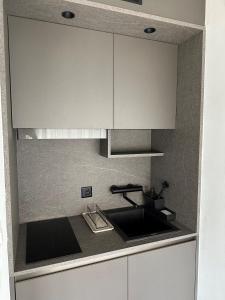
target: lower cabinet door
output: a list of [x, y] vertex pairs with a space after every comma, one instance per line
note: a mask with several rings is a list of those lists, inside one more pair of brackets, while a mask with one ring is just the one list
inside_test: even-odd
[[16, 283], [16, 299], [19, 300], [127, 300], [127, 257], [78, 268], [60, 272], [49, 275], [23, 281]]
[[186, 243], [146, 252], [128, 257], [128, 300], [194, 300], [195, 296], [195, 264], [196, 242], [192, 241]]

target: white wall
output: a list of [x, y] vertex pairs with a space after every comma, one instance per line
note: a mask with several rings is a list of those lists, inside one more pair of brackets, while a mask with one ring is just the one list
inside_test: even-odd
[[199, 260], [198, 293], [198, 300], [225, 300], [225, 0], [207, 0], [206, 11], [206, 54], [205, 77], [205, 92], [203, 116], [203, 147], [202, 170], [201, 196], [200, 211], [200, 237]]
[[[8, 263], [7, 242], [7, 235], [6, 214], [6, 204], [5, 185], [4, 166], [3, 145], [3, 141], [2, 122], [0, 117], [0, 119], [0, 299], [9, 300], [10, 298], [9, 275]], [[2, 112], [1, 107], [1, 85], [0, 88], [0, 116]]]

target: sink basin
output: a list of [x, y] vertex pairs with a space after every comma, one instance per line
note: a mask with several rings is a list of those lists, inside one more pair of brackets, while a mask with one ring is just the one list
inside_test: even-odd
[[151, 211], [147, 208], [143, 206], [136, 207], [131, 207], [115, 209], [104, 211], [105, 216], [108, 218], [115, 228], [125, 241], [135, 240], [138, 239], [145, 238], [150, 236], [179, 230], [178, 228], [171, 224], [160, 219]]

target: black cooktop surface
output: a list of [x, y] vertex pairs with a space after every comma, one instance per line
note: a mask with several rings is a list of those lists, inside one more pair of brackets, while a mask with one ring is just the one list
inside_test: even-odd
[[73, 231], [68, 218], [58, 218], [60, 219], [47, 220], [27, 223], [26, 258], [26, 263], [31, 263], [39, 261], [73, 254], [80, 253], [81, 249]]

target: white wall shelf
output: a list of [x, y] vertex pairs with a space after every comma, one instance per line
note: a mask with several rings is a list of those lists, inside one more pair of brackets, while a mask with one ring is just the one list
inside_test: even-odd
[[120, 152], [116, 153], [111, 153], [108, 158], [134, 158], [153, 157], [157, 157], [164, 156], [164, 153], [153, 151], [155, 150], [150, 150], [153, 152], [148, 152], [132, 153], [121, 153], [123, 152], [119, 153]]
[[107, 158], [134, 158], [155, 157], [161, 157], [165, 154], [156, 150], [151, 149], [151, 130], [107, 130], [107, 138], [100, 141], [100, 154]]

